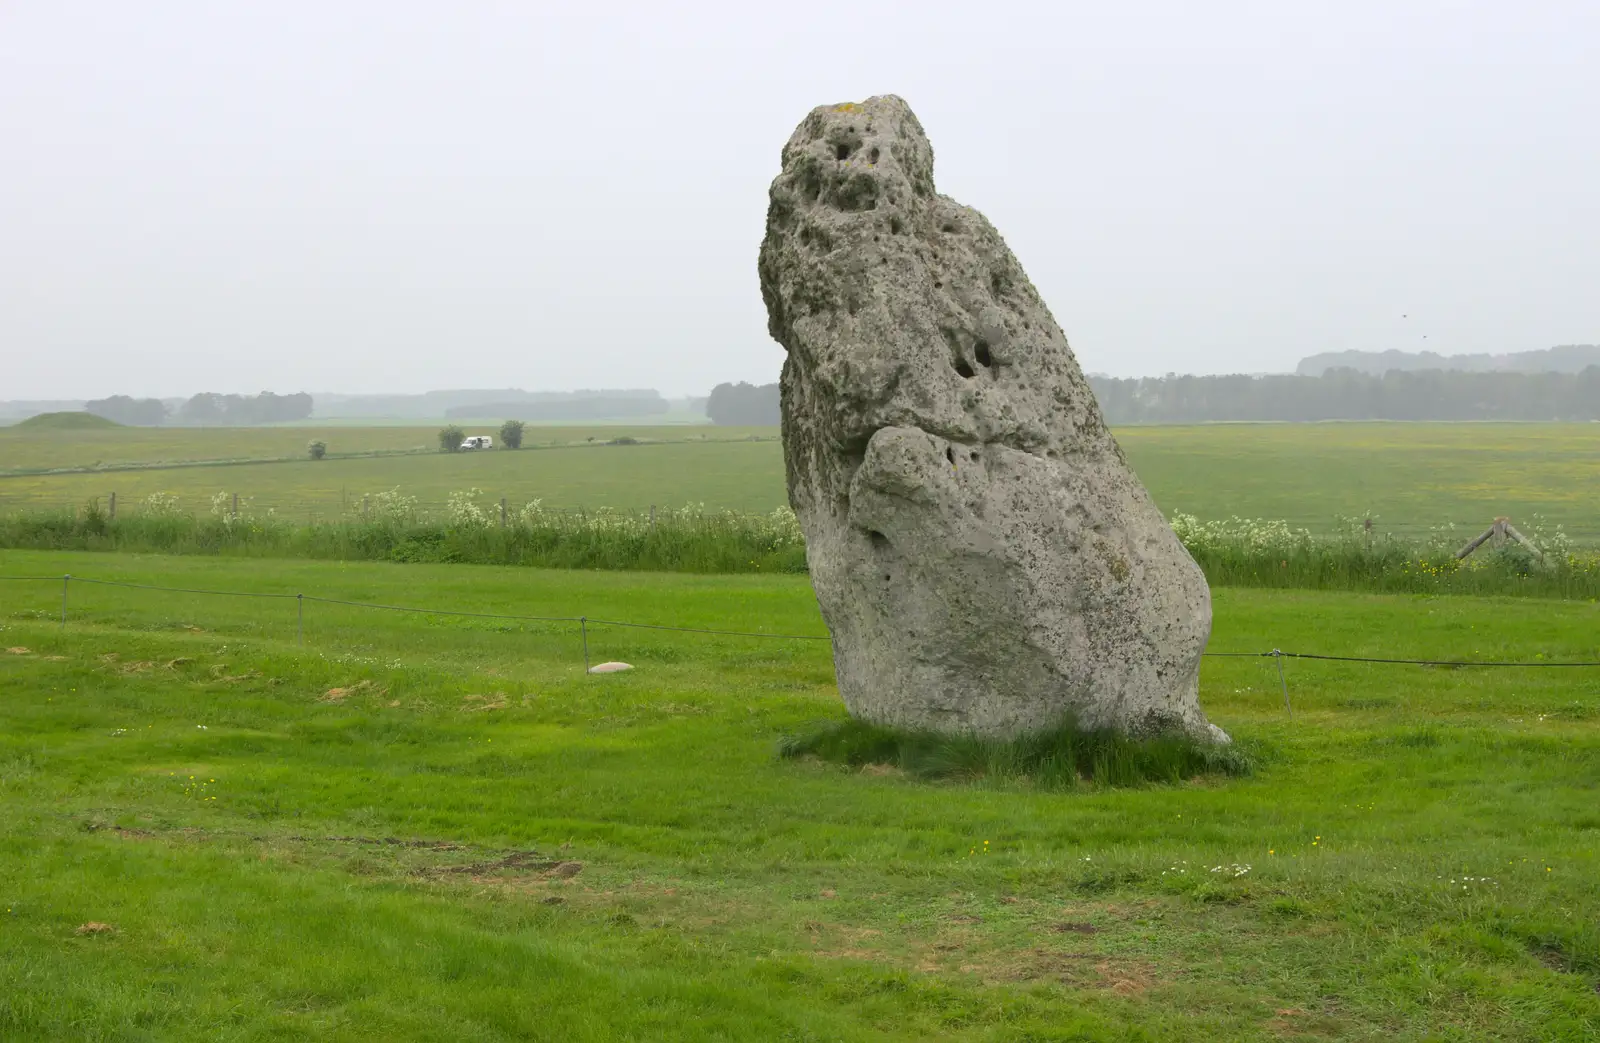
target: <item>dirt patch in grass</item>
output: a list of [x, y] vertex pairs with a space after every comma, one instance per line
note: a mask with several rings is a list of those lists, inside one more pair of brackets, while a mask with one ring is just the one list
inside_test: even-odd
[[387, 837], [381, 838], [358, 836], [331, 836], [320, 838], [315, 838], [296, 836], [289, 839], [301, 842], [315, 842], [319, 840], [340, 843], [372, 845], [441, 851], [456, 851], [465, 849], [466, 845], [448, 841]]
[[387, 689], [369, 680], [363, 680], [350, 685], [330, 688], [318, 699], [319, 702], [338, 703], [350, 697], [365, 694], [380, 696], [387, 694]]

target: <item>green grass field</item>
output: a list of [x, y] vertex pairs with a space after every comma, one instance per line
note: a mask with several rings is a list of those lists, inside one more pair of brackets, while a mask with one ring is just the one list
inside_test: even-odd
[[[1596, 1040], [1600, 1020], [1600, 670], [1440, 670], [1291, 661], [1292, 721], [1270, 659], [1208, 659], [1201, 694], [1210, 716], [1258, 754], [1256, 774], [1166, 787], [1048, 791], [992, 780], [937, 784], [774, 755], [779, 736], [841, 716], [826, 645], [591, 627], [591, 656], [636, 663], [634, 672], [589, 678], [573, 625], [390, 613], [308, 604], [300, 647], [295, 603], [73, 585], [63, 629], [59, 583], [0, 583], [0, 1037], [9, 1039], [450, 1040]], [[489, 611], [810, 634], [823, 632], [804, 578], [563, 572], [516, 569], [0, 551], [0, 575], [62, 575]], [[1212, 648], [1485, 659], [1600, 660], [1600, 609], [1588, 603], [1219, 590]]]
[[[435, 445], [433, 428], [151, 429], [37, 433], [0, 429], [0, 510], [75, 506], [116, 492], [125, 506], [156, 492], [174, 492], [189, 509], [206, 510], [214, 493], [239, 493], [260, 512], [272, 507], [293, 518], [329, 517], [360, 503], [361, 496], [397, 486], [426, 504], [441, 505], [451, 492], [475, 488], [516, 505], [539, 497], [551, 508], [644, 509], [695, 502], [714, 508], [765, 512], [785, 502], [781, 449], [774, 429], [613, 427], [529, 429], [534, 450], [448, 455], [425, 451]], [[1132, 463], [1163, 509], [1211, 519], [1238, 516], [1283, 519], [1315, 531], [1327, 530], [1336, 516], [1377, 515], [1379, 529], [1413, 537], [1445, 523], [1481, 528], [1502, 513], [1525, 525], [1538, 513], [1590, 545], [1600, 541], [1600, 425], [1438, 424], [1245, 424], [1121, 429], [1117, 433]], [[209, 460], [283, 458], [272, 462], [51, 475], [15, 472]], [[424, 450], [415, 455], [301, 459], [310, 437], [324, 438], [333, 455]], [[617, 437], [664, 440], [669, 444], [603, 445]]]
[[[307, 459], [306, 444], [315, 438], [328, 444], [328, 464], [349, 456], [415, 453], [437, 455], [437, 433], [440, 426], [284, 426], [211, 428], [35, 428], [25, 425], [0, 429], [0, 476], [27, 478], [54, 469], [101, 470], [120, 475], [116, 468], [207, 469], [204, 463], [225, 463], [231, 468], [257, 463], [312, 462]], [[659, 426], [614, 424], [580, 426], [527, 426], [524, 445], [526, 449], [583, 448], [622, 437], [648, 442], [700, 443], [706, 441], [740, 442], [752, 438], [777, 439], [777, 428], [694, 425]], [[454, 421], [470, 434], [488, 434], [498, 439], [498, 423]], [[455, 459], [483, 458], [494, 454], [466, 453]], [[371, 463], [370, 458], [344, 461]]]

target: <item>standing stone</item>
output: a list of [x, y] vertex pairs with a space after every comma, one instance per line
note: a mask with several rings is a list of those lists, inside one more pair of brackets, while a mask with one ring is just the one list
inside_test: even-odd
[[781, 173], [774, 182], [758, 269], [772, 336], [788, 350], [780, 385], [789, 498], [805, 533], [811, 577], [832, 638], [839, 688], [851, 714], [874, 723], [1004, 737], [1049, 729], [1071, 716], [1081, 725], [1143, 733], [1170, 728], [1225, 741], [1226, 735], [1207, 722], [1197, 700], [1199, 661], [1211, 627], [1207, 581], [1126, 463], [1058, 326], [1002, 238], [981, 214], [935, 192], [932, 148], [910, 107], [896, 96], [815, 108], [783, 148]]

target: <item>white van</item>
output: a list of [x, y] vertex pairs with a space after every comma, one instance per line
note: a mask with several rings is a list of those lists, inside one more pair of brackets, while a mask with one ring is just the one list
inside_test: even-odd
[[461, 450], [491, 449], [493, 445], [491, 436], [481, 435], [468, 437], [461, 443]]

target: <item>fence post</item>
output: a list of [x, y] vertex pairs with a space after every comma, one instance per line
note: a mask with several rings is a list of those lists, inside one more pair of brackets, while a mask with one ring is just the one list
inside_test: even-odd
[[583, 647], [585, 671], [586, 675], [589, 673], [589, 651], [587, 641], [587, 636], [586, 617], [580, 617], [580, 625], [583, 641]]
[[297, 630], [298, 642], [302, 647], [304, 644], [304, 597], [303, 593], [297, 593], [296, 597], [297, 601]]
[[652, 504], [650, 508], [649, 516], [650, 520], [650, 527], [653, 534], [656, 527], [656, 505]]
[[115, 491], [112, 491], [109, 496], [109, 510], [108, 512], [109, 520], [114, 522], [116, 517], [117, 495]]
[[1276, 662], [1284, 695], [1286, 711], [1290, 720], [1293, 719], [1292, 709], [1283, 663], [1283, 653], [1276, 648], [1270, 653]]
[[236, 521], [239, 511], [239, 494], [235, 492], [232, 498], [232, 516]]
[[70, 574], [64, 574], [63, 578], [62, 599], [61, 605], [60, 626], [64, 629], [67, 611], [68, 592], [68, 588], [70, 581]]
[[500, 501], [500, 526], [503, 530], [507, 524], [507, 500], [503, 496]]

